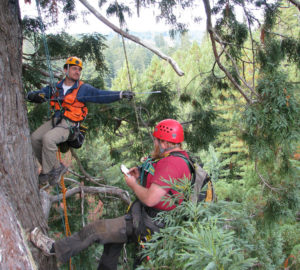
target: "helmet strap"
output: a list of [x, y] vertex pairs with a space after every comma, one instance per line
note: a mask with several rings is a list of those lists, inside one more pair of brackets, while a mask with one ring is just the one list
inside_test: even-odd
[[66, 77], [70, 78], [69, 77], [69, 67], [70, 65], [68, 63], [67, 68]]

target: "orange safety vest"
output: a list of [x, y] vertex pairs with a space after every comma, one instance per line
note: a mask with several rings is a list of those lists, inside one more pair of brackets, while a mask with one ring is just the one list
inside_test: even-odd
[[79, 102], [77, 99], [77, 94], [80, 88], [83, 84], [83, 82], [79, 80], [79, 86], [70, 93], [66, 95], [61, 104], [56, 100], [55, 100], [59, 95], [58, 91], [50, 98], [52, 99], [50, 103], [50, 104], [52, 108], [57, 111], [58, 110], [64, 109], [64, 111], [63, 115], [70, 120], [75, 122], [79, 122], [84, 120], [88, 112], [88, 110], [86, 106], [83, 102]]

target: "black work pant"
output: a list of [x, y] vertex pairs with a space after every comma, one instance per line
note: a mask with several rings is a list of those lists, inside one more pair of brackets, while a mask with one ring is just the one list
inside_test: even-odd
[[77, 255], [78, 253], [96, 242], [104, 245], [104, 251], [100, 261], [98, 269], [102, 270], [106, 269], [113, 270], [117, 270], [118, 259], [124, 243], [128, 243], [129, 236], [133, 233], [132, 224], [132, 220], [126, 220], [124, 215], [122, 217], [111, 219], [107, 219], [99, 220], [87, 225], [83, 229], [69, 237], [64, 238], [54, 243], [55, 253], [58, 260], [65, 263], [73, 256]]
[[123, 244], [117, 243], [113, 243], [109, 244], [106, 244], [104, 245], [104, 249], [98, 266], [97, 270], [116, 270], [117, 268], [118, 263], [118, 259], [121, 253], [123, 246]]

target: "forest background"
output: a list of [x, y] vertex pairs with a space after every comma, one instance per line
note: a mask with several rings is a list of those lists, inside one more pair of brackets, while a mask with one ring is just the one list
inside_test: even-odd
[[[170, 65], [146, 49], [129, 41], [125, 41], [119, 36], [106, 37], [100, 33], [76, 35], [66, 33], [48, 34], [46, 38], [55, 79], [62, 78], [61, 70], [66, 56], [75, 55], [85, 60], [81, 79], [101, 89], [122, 90], [133, 90], [136, 94], [135, 100], [129, 103], [125, 101], [108, 105], [89, 104], [89, 115], [84, 124], [89, 128], [82, 149], [69, 151], [63, 154], [63, 161], [71, 167], [65, 179], [68, 190], [68, 215], [71, 232], [76, 232], [85, 224], [97, 218], [107, 218], [122, 215], [126, 210], [129, 200], [134, 198], [126, 186], [119, 168], [122, 162], [129, 167], [140, 164], [140, 159], [151, 153], [152, 143], [151, 132], [155, 123], [166, 118], [175, 118], [183, 124], [186, 137], [185, 147], [195, 159], [204, 164], [215, 184], [218, 202], [211, 205], [193, 205], [187, 202], [171, 214], [162, 216], [168, 225], [159, 235], [155, 235], [142, 253], [150, 256], [151, 260], [142, 264], [141, 269], [266, 269], [296, 269], [300, 267], [299, 188], [299, 58], [299, 9], [288, 1], [275, 1], [271, 4], [261, 1], [259, 8], [264, 8], [264, 17], [249, 35], [246, 29], [247, 21], [239, 22], [235, 20], [233, 5], [244, 1], [217, 1], [214, 12], [220, 16], [214, 27], [227, 46], [216, 58], [210, 31], [194, 41], [191, 33], [185, 33], [179, 24], [174, 23], [176, 31], [169, 32], [175, 39], [171, 42], [164, 33], [154, 34], [153, 43], [164, 53], [172, 57], [184, 72], [185, 76], [178, 76]], [[49, 82], [50, 71], [45, 53], [44, 40], [38, 20], [23, 18], [23, 81], [25, 92], [40, 88]], [[46, 188], [41, 190], [41, 197], [45, 195], [52, 204], [48, 217], [49, 235], [57, 239], [64, 236], [63, 209], [57, 189]], [[95, 245], [72, 259], [72, 264], [78, 269], [95, 269], [103, 247]], [[29, 126], [32, 132], [49, 116], [49, 105], [27, 104]], [[133, 262], [134, 246], [127, 246], [127, 251], [120, 262], [120, 269], [129, 269]], [[126, 7], [115, 5], [110, 14], [126, 12]], [[52, 1], [44, 1], [43, 9], [48, 10]], [[142, 94], [151, 91], [161, 91], [161, 94]], [[218, 57], [223, 58], [224, 66], [220, 65]], [[230, 56], [239, 64], [232, 64]], [[64, 264], [60, 269], [69, 269]], [[253, 87], [246, 86], [253, 82]]]

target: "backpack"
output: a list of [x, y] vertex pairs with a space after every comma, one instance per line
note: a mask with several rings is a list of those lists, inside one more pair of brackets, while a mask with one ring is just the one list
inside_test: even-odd
[[206, 171], [202, 168], [202, 166], [190, 159], [186, 157], [186, 156], [179, 152], [172, 152], [168, 155], [179, 157], [183, 159], [187, 164], [189, 168], [192, 175], [191, 184], [193, 188], [193, 190], [190, 199], [192, 202], [197, 203], [202, 201], [209, 202], [213, 202], [217, 200], [212, 181], [210, 177]]

